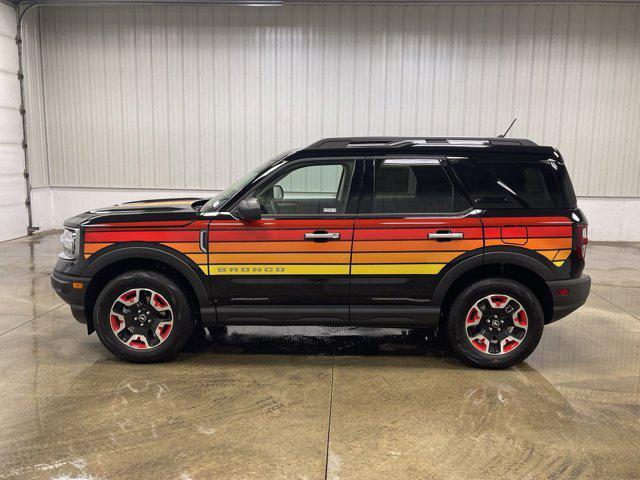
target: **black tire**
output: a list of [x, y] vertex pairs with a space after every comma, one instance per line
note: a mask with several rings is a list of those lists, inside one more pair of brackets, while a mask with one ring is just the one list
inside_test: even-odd
[[[118, 275], [107, 284], [98, 295], [93, 314], [95, 329], [102, 344], [113, 354], [119, 358], [133, 363], [148, 363], [161, 362], [175, 357], [192, 335], [194, 328], [194, 322], [188, 298], [181, 286], [167, 276], [159, 272], [135, 270]], [[125, 345], [117, 336], [112, 327], [110, 321], [111, 310], [114, 303], [123, 293], [133, 289], [148, 289], [158, 293], [167, 301], [172, 312], [172, 327], [169, 334], [157, 345], [151, 348], [139, 349]]]
[[[514, 280], [501, 278], [489, 278], [474, 283], [461, 292], [454, 301], [449, 312], [446, 325], [447, 335], [450, 345], [461, 359], [466, 363], [478, 368], [497, 369], [502, 369], [510, 367], [523, 361], [534, 351], [542, 336], [544, 325], [544, 317], [541, 305], [537, 297], [529, 288]], [[500, 354], [485, 353], [472, 344], [471, 340], [467, 333], [468, 326], [467, 321], [473, 307], [484, 298], [488, 296], [493, 299], [493, 295], [504, 295], [510, 297], [517, 302], [526, 311], [527, 327], [524, 336], [513, 350], [502, 353], [503, 348], [499, 347]], [[481, 321], [490, 322], [483, 317]]]

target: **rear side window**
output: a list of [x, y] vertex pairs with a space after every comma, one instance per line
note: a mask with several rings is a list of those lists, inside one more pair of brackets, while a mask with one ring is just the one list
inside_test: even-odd
[[523, 208], [541, 209], [566, 208], [567, 201], [562, 193], [559, 178], [564, 174], [560, 170], [563, 166], [550, 161], [541, 161], [523, 162], [506, 160], [497, 162], [485, 161], [465, 161], [453, 167], [468, 191], [475, 205], [502, 208]]
[[449, 213], [461, 210], [469, 206], [461, 206], [457, 195], [452, 184], [438, 160], [424, 159], [389, 159], [385, 160], [376, 160], [375, 165], [374, 194], [373, 201], [373, 213], [391, 214], [412, 213]]
[[516, 164], [506, 164], [486, 164], [489, 172], [499, 186], [522, 201], [528, 208], [557, 208], [561, 205], [555, 171], [552, 164], [546, 163]]

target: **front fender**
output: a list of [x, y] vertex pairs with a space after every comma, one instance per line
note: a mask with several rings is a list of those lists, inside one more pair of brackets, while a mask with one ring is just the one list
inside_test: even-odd
[[174, 251], [168, 247], [157, 245], [150, 246], [144, 245], [121, 245], [108, 247], [94, 259], [87, 263], [81, 275], [85, 277], [94, 277], [105, 268], [117, 262], [135, 259], [143, 259], [161, 262], [173, 268], [183, 275], [193, 288], [201, 307], [211, 306], [211, 297], [208, 291], [208, 283], [206, 277], [199, 270], [196, 264], [187, 263], [180, 252]]

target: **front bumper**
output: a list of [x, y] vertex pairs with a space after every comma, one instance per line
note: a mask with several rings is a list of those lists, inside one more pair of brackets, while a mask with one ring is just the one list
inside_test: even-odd
[[[548, 323], [558, 320], [570, 314], [585, 303], [590, 292], [591, 278], [587, 275], [582, 275], [581, 277], [573, 279], [556, 281], [550, 281], [546, 282], [551, 292], [553, 300], [553, 314]], [[569, 292], [564, 295], [557, 293], [563, 289]]]
[[87, 324], [85, 309], [85, 293], [91, 278], [64, 274], [54, 270], [51, 276], [51, 283], [54, 290], [64, 301], [70, 305], [73, 316], [81, 323]]

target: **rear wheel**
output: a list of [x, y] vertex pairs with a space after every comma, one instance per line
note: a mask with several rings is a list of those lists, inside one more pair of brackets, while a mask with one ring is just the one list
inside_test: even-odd
[[484, 368], [507, 368], [521, 362], [531, 354], [539, 342], [543, 331], [544, 318], [540, 302], [532, 291], [524, 285], [509, 279], [491, 278], [474, 283], [458, 295], [451, 308], [447, 323], [447, 334], [451, 346], [462, 359], [473, 366]]
[[180, 286], [170, 278], [160, 273], [149, 271], [132, 271], [121, 274], [109, 282], [99, 294], [94, 310], [94, 323], [98, 336], [105, 347], [112, 353], [122, 359], [134, 362], [146, 363], [163, 361], [171, 358], [179, 352], [190, 337], [194, 328], [193, 320], [186, 295]]

